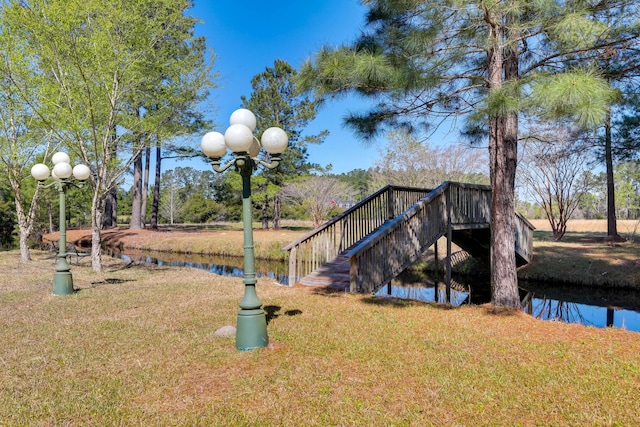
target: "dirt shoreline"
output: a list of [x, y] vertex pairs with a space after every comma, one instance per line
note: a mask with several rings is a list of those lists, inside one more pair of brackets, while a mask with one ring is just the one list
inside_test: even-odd
[[[193, 237], [194, 234], [203, 235], [203, 234], [212, 236], [220, 232], [216, 230], [192, 230], [186, 231], [174, 229], [162, 229], [154, 230], [150, 229], [134, 230], [119, 227], [100, 231], [103, 245], [116, 248], [138, 248], [142, 246], [147, 246], [146, 243], [152, 242], [160, 236], [165, 237], [170, 236], [177, 239]], [[91, 229], [72, 229], [66, 231], [66, 238], [68, 243], [71, 243], [79, 247], [91, 247]], [[59, 239], [59, 232], [46, 234], [42, 237], [44, 242], [57, 242]]]

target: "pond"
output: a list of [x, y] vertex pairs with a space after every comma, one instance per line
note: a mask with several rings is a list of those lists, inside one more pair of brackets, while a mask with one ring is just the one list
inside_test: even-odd
[[[520, 281], [519, 286], [525, 312], [539, 319], [581, 324], [597, 327], [615, 327], [640, 332], [640, 292], [634, 290], [609, 288], [581, 287], [549, 283], [527, 282]], [[393, 281], [390, 286], [384, 287], [378, 291], [377, 296], [392, 295], [390, 296], [433, 302], [446, 302], [446, 287], [444, 282], [431, 279], [426, 283], [404, 283], [401, 278]], [[478, 278], [466, 276], [456, 276], [452, 281], [450, 296], [451, 304], [455, 306], [466, 304], [482, 304], [490, 302], [491, 298], [489, 283], [480, 283]]]
[[[578, 287], [547, 283], [521, 282], [519, 286], [521, 299], [524, 303], [524, 310], [533, 316], [545, 320], [560, 321], [598, 327], [615, 327], [640, 332], [640, 292], [626, 289]], [[128, 251], [123, 253], [115, 253], [111, 255], [127, 260], [170, 266], [189, 267], [201, 269], [223, 276], [243, 277], [243, 259], [238, 257], [223, 257], [155, 252]], [[377, 292], [377, 296], [390, 295], [396, 297], [431, 302], [445, 302], [447, 298], [445, 283], [431, 278], [416, 283], [414, 279], [405, 280], [402, 275], [388, 286], [384, 287]], [[490, 301], [490, 288], [488, 283], [483, 283], [477, 277], [457, 276], [453, 281], [450, 293], [450, 303], [455, 306], [463, 304], [483, 304]], [[255, 260], [256, 277], [269, 278], [280, 284], [288, 284], [288, 267], [287, 262]]]

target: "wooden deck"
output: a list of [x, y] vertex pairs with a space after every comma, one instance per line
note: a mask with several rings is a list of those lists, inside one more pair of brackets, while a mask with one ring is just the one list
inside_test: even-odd
[[[451, 242], [457, 245], [473, 256], [488, 260], [489, 254], [491, 190], [486, 186], [446, 182], [434, 190], [387, 186], [300, 239], [285, 247], [290, 252], [289, 265], [289, 283], [349, 290], [355, 292], [373, 293], [384, 286], [415, 261], [442, 236], [447, 238], [447, 257], [444, 261], [447, 272], [447, 283], [451, 282]], [[530, 261], [533, 225], [517, 214], [515, 220], [515, 250], [518, 264], [525, 264]]]

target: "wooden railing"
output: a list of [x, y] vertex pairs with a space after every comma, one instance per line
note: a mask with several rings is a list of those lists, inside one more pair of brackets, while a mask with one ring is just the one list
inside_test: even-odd
[[470, 228], [474, 225], [483, 226], [490, 224], [491, 212], [491, 186], [446, 182], [442, 185], [446, 187], [447, 199], [450, 207], [449, 216], [452, 227], [461, 226], [465, 228]]
[[528, 220], [518, 213], [516, 213], [515, 232], [515, 237], [516, 241], [515, 245], [516, 253], [526, 264], [531, 260], [533, 253], [533, 231], [535, 228]]
[[323, 225], [283, 248], [290, 251], [289, 264], [289, 284], [293, 285], [300, 278], [312, 272], [381, 227], [388, 221], [398, 216], [427, 194], [431, 190], [392, 186], [386, 186], [351, 208], [338, 215]]
[[434, 190], [402, 214], [388, 223], [371, 238], [352, 248], [344, 255], [350, 259], [350, 292], [373, 292], [386, 284], [407, 267], [430, 246], [442, 236], [447, 230], [447, 198], [446, 191], [449, 183], [445, 183]]
[[[490, 186], [445, 182], [432, 191], [390, 186], [384, 188], [322, 226], [284, 248], [290, 251], [289, 280], [290, 285], [340, 255], [349, 258], [350, 268], [350, 291], [355, 292], [374, 292], [388, 283], [417, 259], [442, 236], [447, 235], [451, 239], [451, 229], [489, 228], [491, 216], [491, 190]], [[532, 249], [532, 225], [520, 215], [516, 215], [516, 253], [526, 262], [530, 260]]]

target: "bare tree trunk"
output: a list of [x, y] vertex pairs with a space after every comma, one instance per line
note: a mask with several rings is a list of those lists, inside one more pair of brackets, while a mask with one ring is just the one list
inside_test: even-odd
[[[106, 195], [104, 201], [104, 214], [102, 220], [102, 228], [106, 229], [114, 227], [117, 227], [117, 188], [112, 188]], [[114, 156], [117, 150], [118, 141], [116, 133], [115, 125], [111, 133], [111, 151]]]
[[498, 117], [491, 120], [492, 126], [490, 146], [491, 166], [492, 203], [491, 224], [491, 271], [492, 301], [494, 305], [520, 308], [520, 303], [517, 282], [515, 251], [515, 227], [514, 190], [517, 144], [513, 131], [518, 128], [515, 117]]
[[278, 192], [274, 197], [274, 208], [272, 225], [274, 230], [276, 230], [280, 229], [279, 221], [280, 203], [280, 198]]
[[[262, 229], [266, 231], [269, 227], [268, 220], [268, 197], [265, 193], [264, 199], [262, 205]], [[266, 194], [266, 190], [265, 188], [265, 192]]]
[[31, 201], [31, 205], [28, 211], [25, 211], [23, 203], [20, 180], [16, 178], [17, 174], [11, 174], [9, 178], [9, 183], [14, 195], [14, 199], [19, 230], [19, 243], [21, 258], [21, 262], [27, 262], [31, 260], [28, 244], [28, 239], [32, 232], [35, 219], [36, 207], [38, 203], [41, 188], [37, 187]]
[[102, 228], [105, 229], [112, 228], [117, 226], [117, 189], [113, 188], [107, 195], [105, 201], [105, 210], [104, 217], [102, 223]]
[[133, 182], [132, 188], [133, 194], [132, 207], [132, 211], [129, 229], [134, 230], [140, 230], [141, 218], [142, 196], [142, 152], [137, 153], [133, 163], [134, 167]]
[[[515, 236], [514, 231], [515, 211], [514, 204], [517, 151], [517, 135], [518, 127], [517, 114], [513, 112], [494, 112], [490, 120], [489, 152], [490, 156], [490, 177], [492, 189], [491, 234], [491, 281], [493, 305], [517, 308], [521, 307], [517, 283], [515, 252]], [[506, 50], [503, 58], [503, 43], [504, 37], [501, 12], [492, 12], [488, 18], [491, 39], [494, 46], [489, 55], [489, 80], [490, 90], [498, 90], [503, 88], [503, 78], [507, 80], [516, 78], [518, 73], [517, 62], [517, 43], [513, 42]]]
[[161, 172], [161, 149], [158, 142], [158, 144], [156, 147], [156, 161], [155, 166], [154, 189], [153, 202], [152, 206], [151, 221], [151, 229], [158, 229], [159, 202], [160, 194]]
[[149, 146], [147, 146], [144, 151], [145, 155], [144, 175], [143, 182], [142, 197], [141, 204], [140, 225], [141, 229], [144, 229], [146, 224], [146, 208], [147, 204], [149, 183], [150, 167], [150, 161], [151, 151]]
[[615, 199], [615, 186], [613, 166], [612, 144], [611, 121], [610, 113], [608, 113], [605, 120], [605, 153], [606, 175], [607, 197], [607, 235], [617, 241], [626, 240], [620, 236], [617, 231], [617, 225]]
[[96, 182], [96, 189], [94, 189], [94, 194], [92, 202], [92, 213], [91, 254], [91, 258], [92, 268], [94, 272], [98, 273], [102, 272], [101, 251], [101, 232], [100, 227], [102, 223], [102, 214], [104, 206], [104, 200], [99, 199], [98, 194], [99, 182]]
[[113, 227], [117, 227], [118, 226], [117, 219], [118, 208], [117, 195], [117, 188], [113, 188], [110, 194], [112, 193], [112, 208], [110, 211], [112, 225]]

